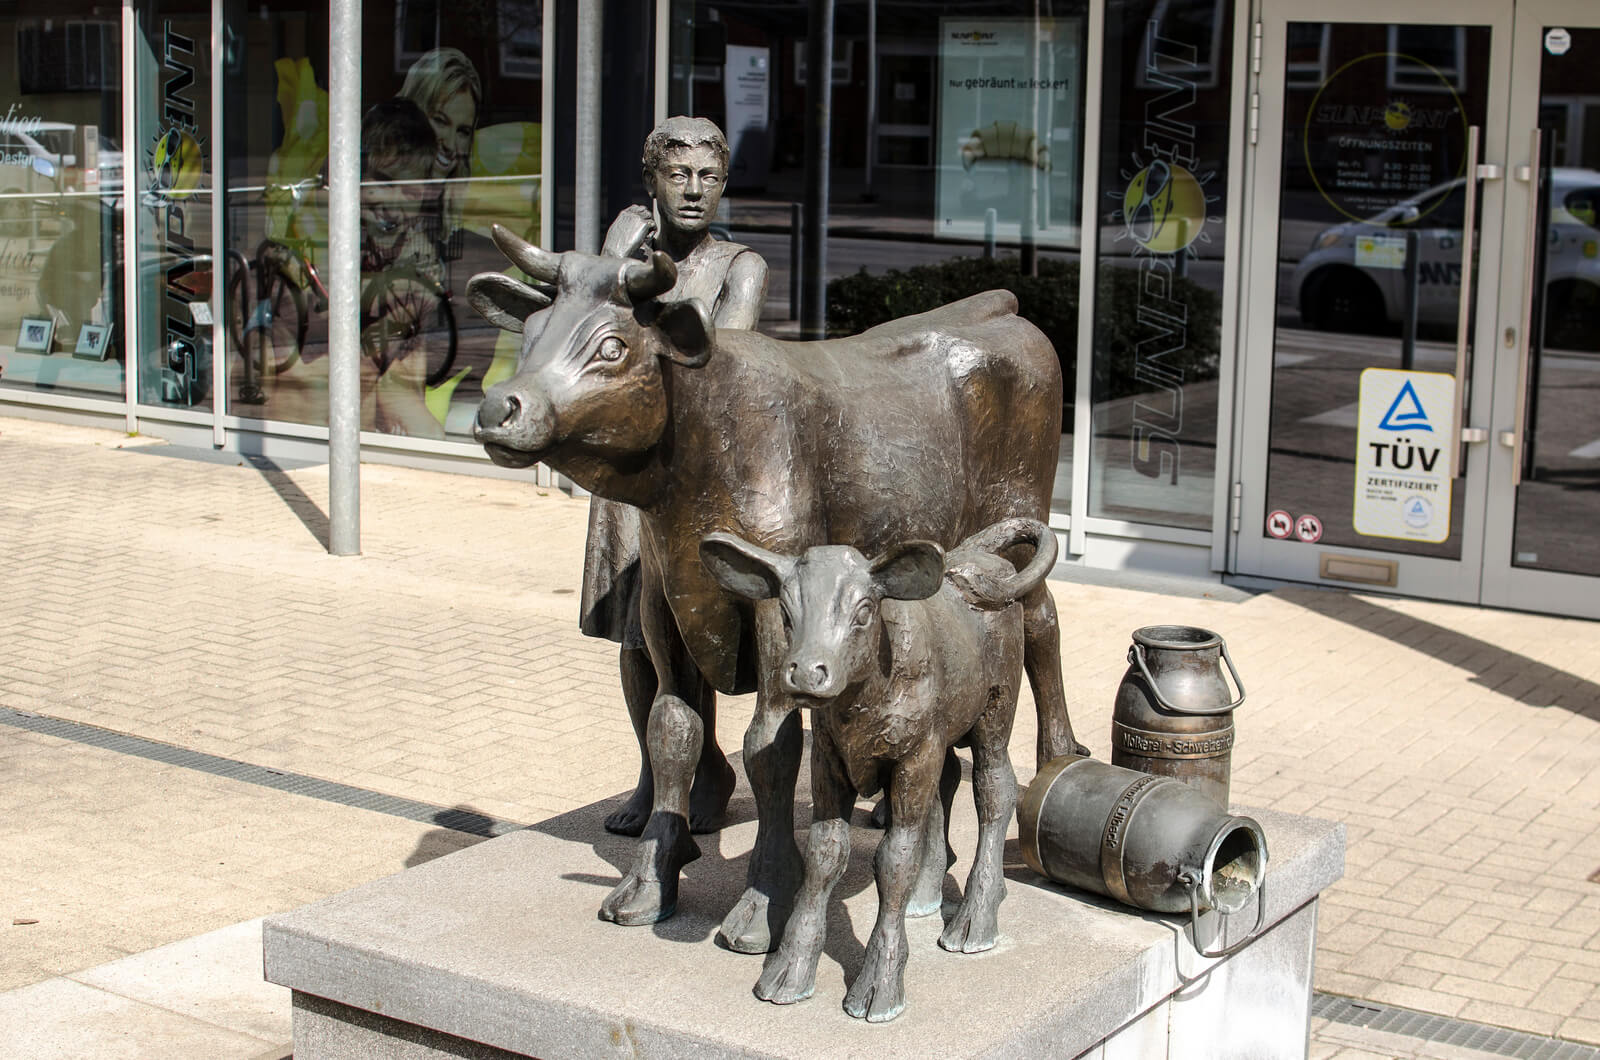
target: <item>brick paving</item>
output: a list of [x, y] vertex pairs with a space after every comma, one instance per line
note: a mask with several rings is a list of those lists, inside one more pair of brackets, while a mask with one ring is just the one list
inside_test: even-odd
[[[362, 557], [326, 556], [326, 467], [266, 471], [236, 458], [193, 459], [158, 441], [20, 419], [0, 419], [0, 704], [264, 766], [515, 821], [533, 822], [626, 790], [637, 768], [633, 736], [621, 709], [612, 647], [577, 635], [575, 616], [586, 502], [526, 483], [370, 465], [363, 468]], [[1324, 897], [1317, 963], [1318, 990], [1600, 1045], [1600, 885], [1587, 879], [1600, 865], [1600, 627], [1592, 622], [1308, 589], [1253, 595], [1215, 586], [1208, 596], [1101, 584], [1053, 581], [1069, 645], [1064, 667], [1080, 738], [1107, 754], [1110, 704], [1132, 628], [1158, 622], [1188, 622], [1223, 632], [1249, 689], [1234, 757], [1234, 801], [1339, 819], [1349, 828], [1348, 875]], [[0, 990], [12, 990], [299, 904], [473, 842], [469, 835], [0, 727]], [[1383, 1037], [1317, 1021], [1313, 1057], [1479, 1055]], [[723, 703], [721, 744], [735, 750], [751, 707], [747, 697]], [[1034, 724], [1025, 702], [1013, 743], [1021, 780], [1031, 775]]]

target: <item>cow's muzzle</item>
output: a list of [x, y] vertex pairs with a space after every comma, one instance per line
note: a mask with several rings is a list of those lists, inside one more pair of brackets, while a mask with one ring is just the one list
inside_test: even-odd
[[843, 690], [842, 667], [831, 666], [825, 661], [818, 659], [803, 659], [792, 657], [780, 667], [779, 682], [784, 691], [791, 695], [827, 700], [834, 698]]
[[507, 466], [526, 466], [536, 461], [539, 454], [551, 445], [554, 431], [554, 417], [548, 401], [511, 380], [490, 387], [480, 405], [473, 431], [475, 440], [483, 444], [494, 462]]

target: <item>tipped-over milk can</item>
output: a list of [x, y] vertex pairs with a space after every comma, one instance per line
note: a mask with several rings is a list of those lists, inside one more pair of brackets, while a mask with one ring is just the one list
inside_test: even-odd
[[[1136, 629], [1128, 654], [1129, 666], [1118, 688], [1114, 705], [1111, 764], [1155, 775], [1173, 777], [1210, 796], [1225, 809], [1229, 803], [1231, 755], [1235, 734], [1232, 712], [1244, 702], [1245, 692], [1221, 636], [1211, 631], [1189, 626], [1159, 625]], [[1234, 700], [1222, 672], [1224, 662], [1239, 692]]]
[[1267, 848], [1261, 825], [1250, 817], [1232, 815], [1210, 798], [1178, 780], [1122, 768], [1079, 756], [1064, 756], [1047, 763], [1028, 786], [1018, 806], [1020, 848], [1025, 861], [1033, 870], [1055, 881], [1086, 889], [1141, 909], [1165, 913], [1189, 913], [1195, 924], [1195, 943], [1200, 948], [1199, 918], [1202, 910], [1215, 910], [1226, 916], [1242, 911], [1256, 898], [1255, 926], [1247, 936], [1224, 950], [1200, 952], [1212, 957], [1234, 952], [1259, 931], [1265, 917]]

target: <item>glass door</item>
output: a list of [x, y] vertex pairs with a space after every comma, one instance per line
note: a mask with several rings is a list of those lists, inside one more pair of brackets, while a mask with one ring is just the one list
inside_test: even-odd
[[1518, 238], [1508, 238], [1501, 268], [1483, 586], [1484, 603], [1600, 618], [1600, 262], [1600, 11], [1591, 0], [1518, 0], [1515, 26], [1509, 160], [1505, 230]]
[[1331, 584], [1380, 586], [1437, 599], [1478, 600], [1488, 465], [1482, 427], [1489, 413], [1497, 268], [1505, 187], [1498, 168], [1505, 161], [1512, 8], [1501, 0], [1445, 5], [1347, 1], [1330, 22], [1327, 5], [1299, 0], [1269, 1], [1262, 10], [1260, 79], [1253, 104], [1252, 218], [1246, 285], [1243, 406], [1233, 568], [1244, 574]]

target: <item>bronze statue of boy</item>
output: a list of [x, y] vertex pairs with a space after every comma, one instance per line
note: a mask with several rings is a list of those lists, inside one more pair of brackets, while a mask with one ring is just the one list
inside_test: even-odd
[[[705, 118], [672, 117], [658, 125], [645, 140], [642, 163], [644, 186], [660, 219], [658, 225], [650, 207], [634, 205], [621, 212], [608, 230], [602, 254], [645, 258], [652, 249], [667, 253], [677, 266], [677, 281], [666, 299], [699, 298], [717, 328], [753, 329], [765, 300], [768, 270], [761, 256], [744, 245], [713, 238], [709, 227], [717, 212], [728, 173], [729, 149], [720, 128]], [[640, 746], [640, 774], [635, 791], [622, 808], [605, 819], [607, 830], [626, 835], [640, 835], [651, 812], [655, 786], [646, 745], [646, 725], [659, 682], [644, 645], [639, 616], [639, 512], [635, 507], [594, 496], [591, 501], [580, 623], [583, 633], [620, 643], [619, 667], [626, 706]], [[701, 833], [716, 828], [734, 788], [734, 773], [715, 738], [715, 693], [704, 681], [690, 700], [705, 724], [703, 749], [690, 793], [690, 830]]]

